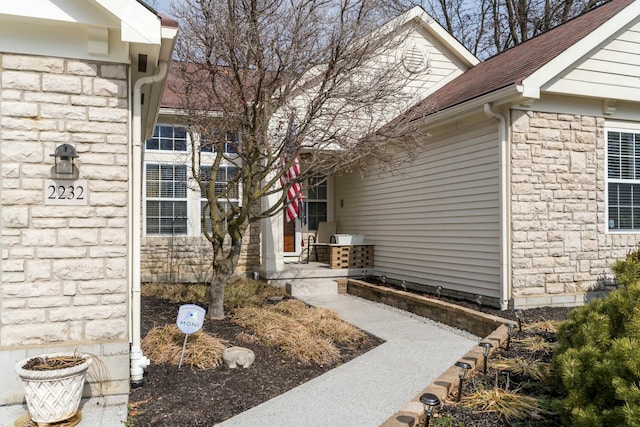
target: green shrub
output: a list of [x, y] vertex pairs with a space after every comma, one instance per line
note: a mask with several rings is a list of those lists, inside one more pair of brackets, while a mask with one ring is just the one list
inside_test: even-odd
[[570, 313], [568, 320], [561, 325], [557, 334], [559, 345], [553, 360], [566, 397], [562, 400], [560, 409], [565, 424], [573, 426], [640, 426], [640, 248], [628, 253], [627, 259], [617, 261], [613, 267], [619, 288], [611, 292], [603, 299], [594, 300]]

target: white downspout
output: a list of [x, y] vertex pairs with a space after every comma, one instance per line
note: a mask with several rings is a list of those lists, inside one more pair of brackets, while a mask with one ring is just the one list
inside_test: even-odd
[[512, 285], [511, 269], [510, 230], [511, 225], [510, 214], [510, 182], [509, 178], [510, 172], [510, 163], [507, 122], [505, 116], [494, 111], [490, 103], [484, 103], [484, 111], [487, 116], [497, 119], [499, 123], [498, 134], [499, 132], [499, 158], [500, 228], [500, 268], [501, 294], [500, 305], [502, 310], [508, 309]]
[[156, 75], [144, 77], [135, 82], [133, 94], [132, 147], [131, 161], [132, 165], [131, 185], [130, 189], [131, 199], [131, 258], [131, 309], [132, 339], [130, 357], [130, 380], [133, 388], [142, 386], [144, 370], [150, 363], [149, 359], [143, 355], [141, 347], [141, 286], [140, 282], [141, 236], [141, 225], [142, 157], [142, 126], [141, 121], [142, 99], [142, 86], [160, 81], [166, 77], [168, 69], [168, 62], [161, 61]]

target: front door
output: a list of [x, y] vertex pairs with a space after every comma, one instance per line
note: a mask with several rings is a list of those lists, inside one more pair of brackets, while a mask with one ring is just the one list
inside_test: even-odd
[[289, 222], [286, 221], [286, 213], [283, 217], [284, 225], [283, 227], [284, 231], [284, 236], [283, 240], [284, 244], [284, 253], [293, 253], [297, 252], [296, 243], [296, 231], [298, 220], [295, 219]]

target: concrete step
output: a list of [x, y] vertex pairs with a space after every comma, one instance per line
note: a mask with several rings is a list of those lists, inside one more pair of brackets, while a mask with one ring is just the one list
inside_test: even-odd
[[285, 287], [288, 293], [294, 297], [312, 296], [319, 295], [329, 295], [338, 293], [338, 286], [335, 280], [328, 278], [320, 278], [318, 279], [292, 279], [287, 281]]

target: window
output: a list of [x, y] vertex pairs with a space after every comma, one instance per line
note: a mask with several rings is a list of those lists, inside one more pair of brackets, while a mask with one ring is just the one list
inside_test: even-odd
[[[215, 185], [215, 191], [216, 195], [221, 196], [224, 191], [228, 191], [223, 198], [219, 201], [223, 203], [227, 210], [232, 206], [238, 206], [239, 202], [239, 185], [238, 181], [232, 182], [238, 175], [238, 168], [230, 165], [228, 166], [222, 166], [217, 170]], [[201, 215], [205, 221], [205, 227], [210, 230], [211, 228], [211, 220], [209, 214], [209, 207], [206, 194], [201, 195], [200, 209]], [[200, 170], [200, 175], [205, 191], [211, 178], [211, 166], [202, 166]]]
[[[237, 154], [238, 138], [230, 132], [226, 132], [224, 137], [223, 150], [224, 153], [233, 154]], [[200, 148], [202, 152], [215, 152], [215, 146], [211, 139], [210, 134], [203, 133], [200, 137]]]
[[308, 182], [307, 197], [306, 196], [307, 205], [306, 214], [308, 230], [317, 230], [319, 222], [327, 221], [327, 182], [326, 178], [310, 178]]
[[145, 172], [146, 182], [145, 186], [146, 204], [146, 234], [151, 235], [165, 234], [172, 235], [178, 234], [183, 235], [187, 234], [187, 206], [186, 165], [160, 164], [154, 164], [148, 163]]
[[149, 150], [177, 151], [187, 151], [187, 133], [185, 128], [180, 126], [164, 125], [157, 125], [155, 128], [152, 138], [146, 141], [146, 149]]
[[607, 176], [608, 230], [640, 230], [640, 133], [635, 133], [631, 131], [622, 131], [608, 130], [607, 135]]

